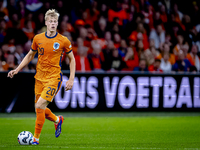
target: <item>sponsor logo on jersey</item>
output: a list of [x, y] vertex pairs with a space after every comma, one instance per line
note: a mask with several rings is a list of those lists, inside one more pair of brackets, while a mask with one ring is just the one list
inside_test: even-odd
[[42, 48], [38, 47], [38, 53], [39, 55], [43, 55], [44, 53], [44, 48], [40, 47]]

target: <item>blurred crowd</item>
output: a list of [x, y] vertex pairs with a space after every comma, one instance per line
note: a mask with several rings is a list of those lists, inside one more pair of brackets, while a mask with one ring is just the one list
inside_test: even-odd
[[[76, 70], [81, 72], [90, 71], [105, 71], [109, 72], [128, 71], [170, 72], [200, 72], [200, 3], [196, 0], [187, 1], [177, 0], [75, 0], [71, 1], [57, 0], [0, 0], [0, 71], [7, 71], [16, 68], [30, 49], [34, 35], [46, 31], [44, 16], [45, 12], [49, 9], [54, 8], [60, 13], [58, 31], [65, 36], [71, 41], [76, 62]], [[37, 60], [36, 56], [22, 71], [35, 71]], [[62, 70], [69, 70], [69, 61], [64, 53], [62, 61]]]

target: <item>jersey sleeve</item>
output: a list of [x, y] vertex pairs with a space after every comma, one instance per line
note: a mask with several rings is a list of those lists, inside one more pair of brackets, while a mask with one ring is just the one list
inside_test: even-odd
[[32, 52], [33, 51], [37, 51], [37, 47], [36, 40], [38, 38], [34, 37], [33, 40], [31, 47]]
[[65, 39], [64, 50], [66, 54], [69, 54], [72, 50], [72, 46], [71, 42], [67, 39]]

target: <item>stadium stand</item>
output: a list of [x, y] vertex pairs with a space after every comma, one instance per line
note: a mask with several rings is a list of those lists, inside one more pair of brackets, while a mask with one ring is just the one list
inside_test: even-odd
[[[45, 26], [44, 13], [51, 8], [58, 10], [60, 14], [58, 32], [69, 38], [73, 46], [73, 52], [75, 56], [77, 64], [77, 71], [83, 72], [88, 71], [106, 71], [110, 72], [121, 71], [138, 71], [163, 72], [200, 72], [200, 5], [199, 1], [184, 1], [184, 5], [181, 0], [101, 0], [74, 0], [70, 2], [60, 0], [56, 1], [50, 0], [0, 0], [0, 71], [7, 71], [13, 69], [18, 65], [29, 50], [34, 35], [45, 31]], [[37, 61], [37, 57], [22, 71], [34, 71]], [[67, 57], [64, 55], [62, 61], [63, 70], [69, 70]]]

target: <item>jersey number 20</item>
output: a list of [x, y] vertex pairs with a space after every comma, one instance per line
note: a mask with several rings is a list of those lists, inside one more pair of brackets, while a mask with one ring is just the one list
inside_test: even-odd
[[48, 87], [49, 90], [45, 93], [52, 96], [53, 96], [55, 92], [55, 88]]

